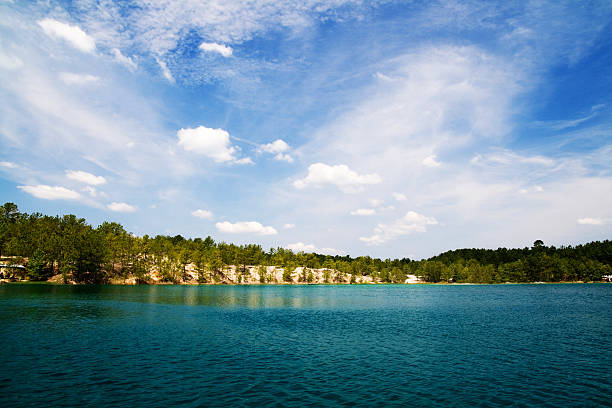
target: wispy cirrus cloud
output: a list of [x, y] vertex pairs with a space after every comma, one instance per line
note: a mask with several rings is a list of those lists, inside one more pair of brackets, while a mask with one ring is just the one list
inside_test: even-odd
[[60, 73], [60, 78], [65, 84], [70, 85], [80, 85], [95, 84], [99, 82], [100, 78], [97, 76], [89, 74], [80, 74], [65, 72]]
[[42, 28], [45, 33], [51, 37], [64, 40], [71, 45], [81, 51], [88, 53], [93, 53], [96, 48], [95, 40], [78, 26], [65, 23], [53, 19], [47, 18], [38, 21], [38, 25]]

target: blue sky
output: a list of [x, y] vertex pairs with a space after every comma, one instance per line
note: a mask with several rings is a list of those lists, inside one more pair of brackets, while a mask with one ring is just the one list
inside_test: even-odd
[[460, 247], [525, 247], [537, 239], [557, 246], [612, 238], [612, 5], [607, 1], [578, 2], [362, 1], [352, 0], [256, 1], [5, 1], [0, 1], [0, 191], [3, 201], [14, 201], [23, 211], [53, 214], [76, 213], [94, 225], [115, 219], [136, 235], [175, 234], [192, 237], [211, 235], [215, 240], [326, 253], [419, 258]]

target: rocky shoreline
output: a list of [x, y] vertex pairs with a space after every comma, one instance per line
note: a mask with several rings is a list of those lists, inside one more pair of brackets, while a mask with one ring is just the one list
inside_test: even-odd
[[[348, 273], [343, 273], [334, 269], [297, 267], [290, 272], [286, 271], [286, 268], [274, 266], [243, 266], [227, 265], [222, 270], [214, 271], [207, 270], [199, 272], [194, 264], [187, 264], [181, 276], [172, 280], [165, 279], [156, 267], [141, 277], [130, 274], [124, 277], [111, 278], [108, 283], [119, 285], [155, 284], [162, 285], [173, 284], [192, 285], [239, 284], [248, 285], [271, 284], [377, 284], [384, 283], [381, 279], [370, 276], [355, 275]], [[47, 282], [56, 283], [77, 284], [69, 278], [65, 279], [61, 274], [57, 274], [47, 280]], [[424, 283], [424, 281], [413, 275], [408, 275], [404, 283]]]

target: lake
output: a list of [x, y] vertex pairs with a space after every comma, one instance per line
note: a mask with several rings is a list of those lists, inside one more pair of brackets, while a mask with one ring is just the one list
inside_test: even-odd
[[519, 406], [610, 406], [612, 375], [612, 284], [501, 285], [251, 286], [85, 286], [0, 284], [0, 406], [122, 406], [126, 407], [209, 406]]

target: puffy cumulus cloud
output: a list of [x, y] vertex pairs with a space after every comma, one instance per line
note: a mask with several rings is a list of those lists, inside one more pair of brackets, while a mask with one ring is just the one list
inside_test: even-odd
[[137, 207], [123, 202], [111, 202], [111, 203], [107, 205], [107, 208], [112, 211], [117, 212], [122, 212], [129, 213], [137, 211]]
[[290, 163], [294, 161], [292, 156], [285, 152], [290, 151], [290, 146], [286, 142], [281, 139], [278, 139], [273, 142], [266, 144], [260, 145], [257, 151], [261, 153], [262, 152], [274, 154], [274, 159], [280, 161], [286, 161]]
[[279, 153], [274, 156], [274, 158], [275, 160], [280, 161], [285, 161], [289, 163], [292, 163], [294, 160], [292, 156], [288, 154], [280, 153]]
[[203, 219], [207, 219], [209, 220], [213, 218], [213, 213], [210, 211], [208, 210], [198, 209], [196, 210], [191, 212], [191, 214], [195, 217]]
[[66, 177], [73, 180], [87, 184], [92, 185], [101, 185], [106, 183], [106, 179], [101, 176], [96, 176], [90, 173], [82, 171], [66, 170]]
[[232, 223], [227, 221], [223, 222], [219, 222], [215, 224], [216, 228], [222, 233], [237, 234], [247, 234], [270, 235], [277, 235], [277, 230], [270, 226], [263, 226], [261, 223], [253, 221], [248, 221]]
[[360, 240], [368, 245], [380, 245], [390, 240], [397, 239], [395, 238], [415, 232], [426, 232], [428, 225], [437, 225], [438, 221], [434, 218], [425, 216], [412, 211], [408, 211], [405, 216], [397, 220], [391, 224], [379, 224], [375, 227], [373, 235], [368, 237], [360, 237]]
[[395, 200], [400, 201], [405, 201], [407, 200], [407, 196], [406, 195], [402, 193], [394, 192], [392, 194]]
[[422, 160], [422, 164], [427, 167], [431, 167], [433, 168], [438, 167], [442, 164], [438, 161], [437, 160], [437, 156], [435, 155], [431, 155]]
[[313, 163], [308, 168], [308, 174], [304, 179], [296, 180], [293, 184], [295, 188], [302, 189], [311, 185], [317, 187], [327, 185], [335, 185], [342, 191], [346, 193], [353, 193], [362, 191], [365, 185], [377, 184], [382, 182], [382, 178], [377, 174], [365, 174], [361, 175], [352, 170], [346, 165], [329, 165], [322, 163]]
[[595, 225], [599, 226], [605, 224], [607, 220], [602, 218], [596, 218], [586, 217], [584, 218], [580, 218], [577, 220], [578, 224], [585, 225]]
[[83, 52], [89, 53], [93, 53], [96, 48], [95, 40], [79, 27], [60, 22], [56, 20], [48, 18], [38, 21], [39, 25], [48, 36], [64, 40], [74, 47]]
[[367, 208], [362, 208], [350, 212], [351, 215], [358, 216], [369, 216], [376, 215], [376, 211], [375, 209]]
[[317, 247], [313, 244], [306, 244], [302, 242], [296, 242], [298, 243], [289, 244], [285, 247], [288, 249], [294, 252], [315, 252]]
[[121, 64], [125, 66], [132, 71], [136, 70], [138, 66], [137, 65], [135, 61], [130, 57], [123, 55], [119, 49], [115, 48], [114, 47], [111, 51], [116, 61]]
[[234, 163], [239, 164], [255, 164], [253, 161], [250, 157], [246, 157], [242, 158], [237, 160], [236, 159]]
[[37, 198], [49, 200], [77, 200], [81, 198], [81, 195], [77, 192], [60, 186], [38, 185], [32, 186], [18, 186], [18, 188], [27, 193]]
[[64, 72], [59, 75], [61, 81], [68, 85], [81, 85], [94, 84], [99, 82], [100, 78], [96, 76], [89, 74], [80, 74]]
[[178, 139], [178, 144], [188, 151], [203, 155], [212, 159], [216, 162], [229, 162], [233, 161], [239, 164], [251, 164], [253, 161], [249, 158], [236, 159], [235, 155], [238, 149], [230, 144], [230, 136], [228, 132], [219, 128], [215, 129], [202, 126], [195, 128], [180, 129], [177, 133]]
[[290, 147], [286, 142], [281, 139], [278, 139], [273, 142], [266, 144], [260, 146], [259, 150], [265, 152], [274, 154], [276, 153], [280, 153], [288, 151]]
[[296, 253], [302, 252], [307, 253], [316, 253], [328, 255], [339, 255], [344, 252], [338, 250], [334, 248], [319, 248], [313, 244], [306, 244], [302, 242], [296, 242], [298, 243], [288, 244], [286, 248]]
[[227, 58], [231, 56], [233, 52], [232, 48], [228, 46], [216, 43], [212, 43], [204, 42], [198, 47], [203, 51], [208, 52], [218, 53]]

